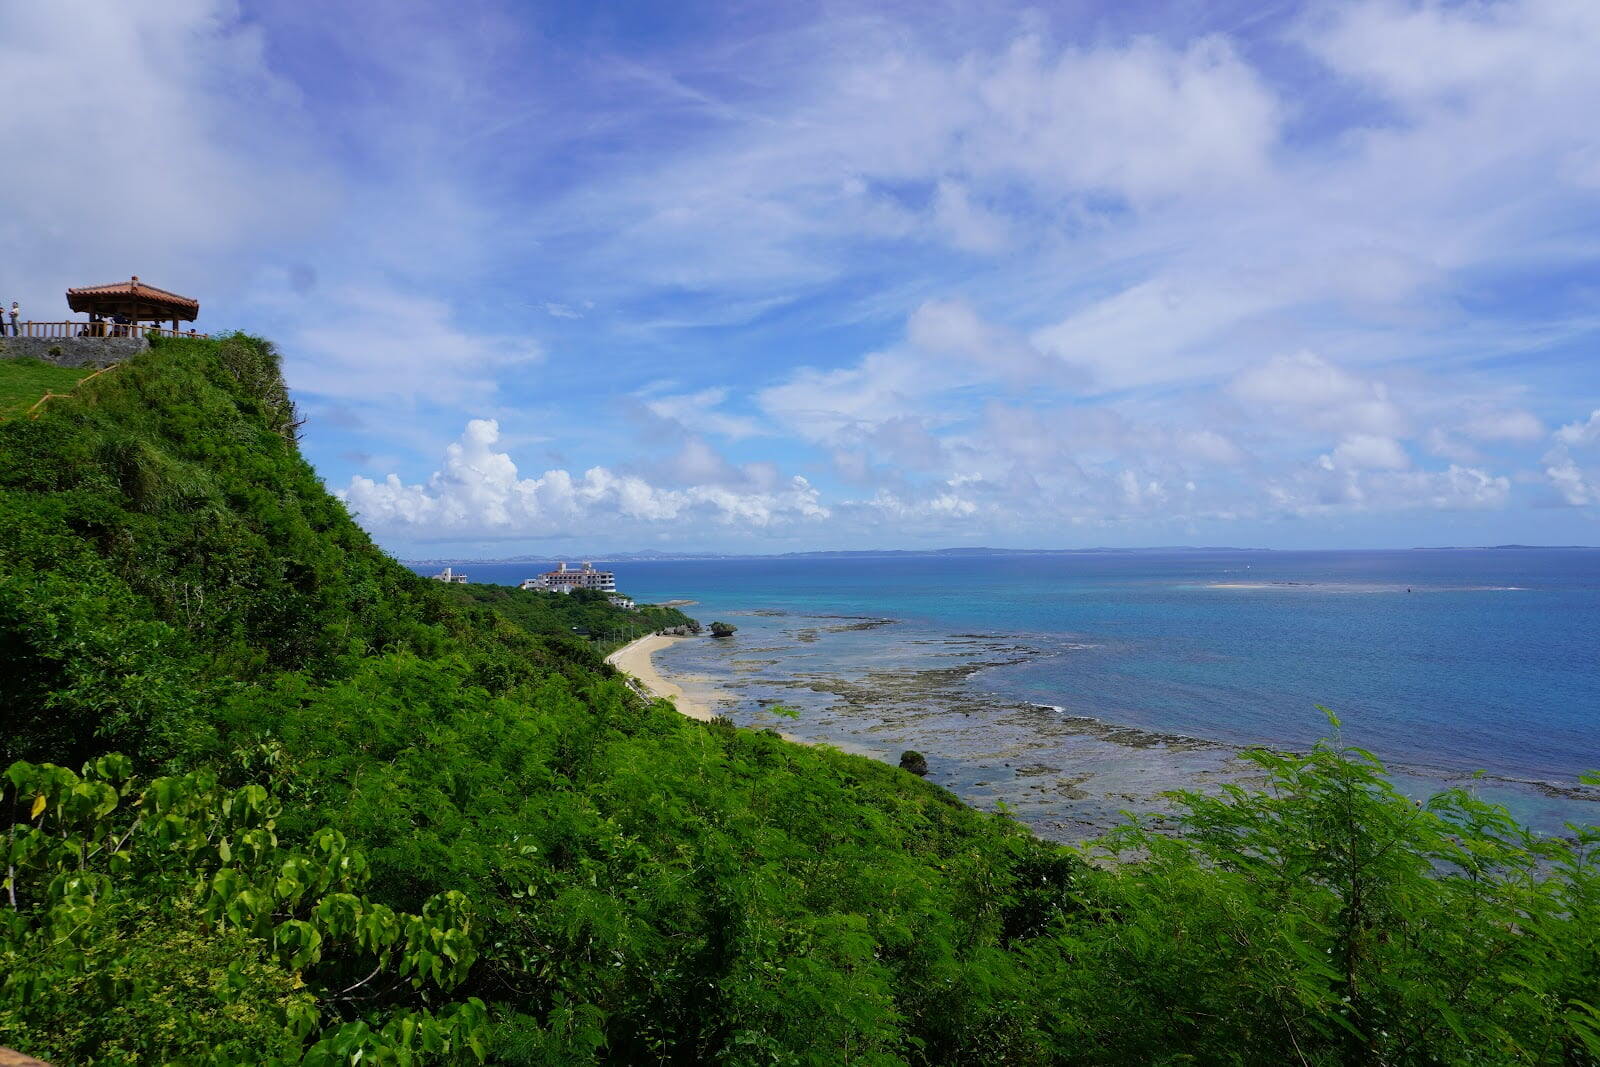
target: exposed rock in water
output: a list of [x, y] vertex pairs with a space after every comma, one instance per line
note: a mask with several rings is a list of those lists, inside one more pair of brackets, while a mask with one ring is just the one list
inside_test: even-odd
[[900, 756], [899, 765], [902, 769], [919, 776], [926, 776], [929, 772], [928, 763], [923, 755], [913, 750], [907, 750]]

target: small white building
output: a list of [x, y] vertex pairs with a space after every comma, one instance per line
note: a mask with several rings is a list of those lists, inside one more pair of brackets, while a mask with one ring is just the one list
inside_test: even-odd
[[608, 601], [615, 607], [631, 610], [636, 604], [632, 598], [622, 594], [613, 593], [608, 597]]
[[565, 562], [561, 562], [556, 569], [526, 580], [518, 588], [525, 590], [539, 590], [567, 593], [575, 589], [592, 589], [613, 593], [616, 589], [614, 572], [597, 570], [587, 561], [582, 564], [581, 569], [569, 569]]
[[448, 565], [444, 570], [437, 574], [430, 576], [433, 580], [450, 583], [461, 584], [467, 584], [468, 578], [465, 573], [455, 572]]

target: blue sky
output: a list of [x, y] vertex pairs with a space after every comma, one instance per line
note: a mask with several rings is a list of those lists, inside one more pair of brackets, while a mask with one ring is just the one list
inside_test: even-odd
[[140, 276], [202, 300], [204, 328], [244, 328], [275, 339], [307, 423], [306, 454], [379, 541], [405, 555], [895, 547], [1216, 544], [1287, 547], [1600, 542], [1600, 63], [1600, 5], [1588, 0], [1466, 2], [919, 4], [591, 4], [60, 0], [0, 6], [0, 248], [0, 299], [38, 320], [63, 317], [63, 287]]

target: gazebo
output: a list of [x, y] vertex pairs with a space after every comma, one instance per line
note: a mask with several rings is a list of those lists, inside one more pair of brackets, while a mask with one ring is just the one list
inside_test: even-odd
[[[110, 327], [111, 332], [120, 333], [143, 322], [161, 323], [170, 321], [172, 333], [179, 334], [179, 321], [194, 322], [200, 313], [198, 301], [143, 283], [136, 274], [129, 281], [91, 287], [69, 288], [66, 292], [67, 302], [72, 311], [91, 315], [92, 321], [97, 324], [102, 320], [117, 324]], [[103, 328], [94, 330], [97, 335], [106, 332]]]

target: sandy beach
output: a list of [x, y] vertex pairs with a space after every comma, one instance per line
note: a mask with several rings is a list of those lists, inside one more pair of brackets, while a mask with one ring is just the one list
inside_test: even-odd
[[652, 634], [629, 643], [608, 656], [606, 661], [634, 679], [650, 695], [671, 700], [682, 714], [701, 721], [710, 721], [714, 715], [712, 705], [716, 699], [716, 693], [707, 690], [691, 691], [659, 674], [652, 658], [655, 652], [683, 638], [676, 636]]

